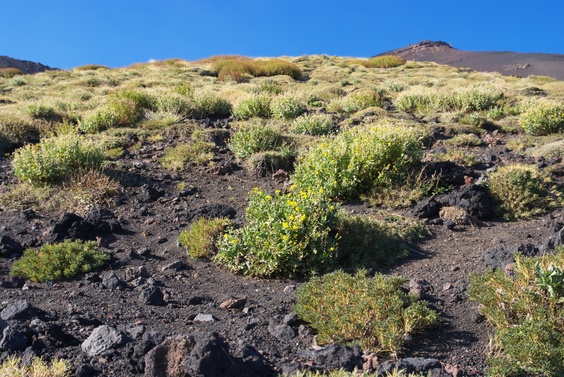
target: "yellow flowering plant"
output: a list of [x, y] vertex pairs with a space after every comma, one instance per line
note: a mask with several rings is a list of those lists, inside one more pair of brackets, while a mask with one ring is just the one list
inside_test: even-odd
[[293, 187], [286, 192], [278, 191], [270, 194], [256, 188], [250, 194], [250, 199], [246, 214], [246, 226], [226, 233], [220, 243], [219, 251], [215, 258], [216, 262], [235, 272], [253, 276], [268, 277], [291, 277], [326, 271], [331, 268], [336, 255], [338, 236], [336, 230], [338, 222], [337, 215], [340, 206], [317, 191], [303, 190]]

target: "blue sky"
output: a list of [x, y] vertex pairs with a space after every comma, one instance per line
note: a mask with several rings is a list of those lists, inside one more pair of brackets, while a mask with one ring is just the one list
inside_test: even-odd
[[56, 68], [69, 68], [91, 63], [120, 67], [153, 59], [180, 58], [194, 60], [214, 55], [235, 54], [250, 56], [294, 56], [317, 54], [366, 57], [424, 40], [443, 40], [458, 49], [476, 51], [502, 51], [564, 53], [564, 33], [561, 25], [564, 14], [564, 0], [513, 1], [399, 0], [350, 0], [346, 1], [252, 0], [195, 1], [189, 0], [92, 0], [28, 0], [3, 2], [0, 26], [0, 55], [39, 62]]

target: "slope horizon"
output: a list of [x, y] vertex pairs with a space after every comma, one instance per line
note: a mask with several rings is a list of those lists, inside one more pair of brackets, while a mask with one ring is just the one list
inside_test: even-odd
[[197, 2], [169, 1], [165, 5], [144, 0], [140, 2], [102, 0], [92, 3], [54, 1], [46, 3], [32, 0], [25, 12], [21, 12], [21, 6], [13, 2], [4, 5], [5, 19], [0, 26], [0, 34], [12, 36], [3, 41], [0, 54], [63, 69], [89, 64], [102, 64], [113, 68], [155, 60], [178, 58], [192, 61], [216, 55], [234, 54], [255, 57], [297, 56], [323, 54], [333, 56], [367, 57], [424, 40], [442, 40], [460, 50], [475, 51], [504, 51], [564, 54], [564, 43], [560, 37], [559, 16], [564, 12], [564, 4], [555, 0], [544, 1], [542, 6], [532, 8], [497, 4], [480, 0], [468, 5], [439, 0], [430, 4], [404, 0], [398, 2], [378, 4], [365, 0], [355, 0], [345, 7], [332, 4], [319, 5], [291, 0], [281, 3], [265, 3], [258, 7], [251, 0]]

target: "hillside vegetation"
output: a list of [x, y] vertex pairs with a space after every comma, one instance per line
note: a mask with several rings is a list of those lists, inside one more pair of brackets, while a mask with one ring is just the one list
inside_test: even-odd
[[[180, 243], [193, 258], [207, 258], [231, 273], [263, 278], [311, 278], [298, 292], [298, 314], [320, 333], [319, 342], [357, 343], [374, 352], [395, 356], [407, 334], [436, 325], [438, 316], [426, 303], [402, 292], [403, 278], [370, 275], [364, 270], [392, 265], [409, 252], [404, 241], [414, 241], [423, 235], [421, 222], [396, 215], [377, 217], [347, 214], [342, 208], [352, 201], [362, 201], [386, 209], [408, 208], [422, 199], [451, 190], [454, 186], [441, 178], [440, 162], [482, 171], [480, 182], [497, 206], [498, 215], [512, 222], [543, 214], [562, 205], [558, 176], [564, 151], [564, 82], [537, 76], [521, 78], [465, 70], [431, 63], [417, 63], [393, 57], [366, 59], [320, 56], [261, 58], [219, 56], [192, 62], [174, 59], [114, 69], [93, 64], [64, 71], [49, 71], [32, 75], [0, 75], [0, 153], [10, 158], [10, 173], [0, 190], [0, 207], [4, 211], [30, 209], [47, 213], [84, 213], [95, 204], [107, 204], [122, 190], [124, 171], [119, 161], [131, 151], [157, 143], [166, 147], [157, 162], [170, 172], [221, 168], [227, 158], [257, 177], [284, 176], [285, 188], [271, 192], [256, 188], [249, 193], [243, 224], [205, 219], [182, 233]], [[492, 160], [480, 147], [502, 145], [521, 156], [519, 163], [502, 160], [496, 173], [480, 167]], [[20, 271], [28, 263], [47, 263], [61, 253], [47, 247], [37, 257], [31, 249], [25, 254], [36, 258], [19, 263], [18, 276], [31, 276]], [[377, 291], [383, 303], [377, 307], [351, 305], [349, 300], [360, 302]], [[316, 310], [327, 300], [335, 318], [326, 318]], [[349, 308], [348, 316], [363, 318], [360, 324], [339, 319], [343, 307]], [[53, 280], [51, 268], [42, 268], [47, 272], [36, 281]], [[91, 268], [68, 273], [54, 272], [58, 280]], [[335, 291], [330, 298], [324, 296], [326, 281]], [[532, 164], [540, 159], [554, 162], [548, 167]], [[386, 304], [395, 309], [382, 314], [379, 309]], [[553, 361], [550, 370], [557, 370], [559, 361]], [[92, 269], [106, 260], [98, 258]], [[367, 322], [375, 333], [365, 331]], [[186, 188], [177, 182], [179, 192]]]

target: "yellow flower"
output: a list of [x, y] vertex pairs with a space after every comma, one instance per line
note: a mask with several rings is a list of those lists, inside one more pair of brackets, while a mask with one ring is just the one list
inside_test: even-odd
[[282, 225], [283, 228], [288, 228], [289, 224], [288, 226], [288, 222], [283, 222]]

